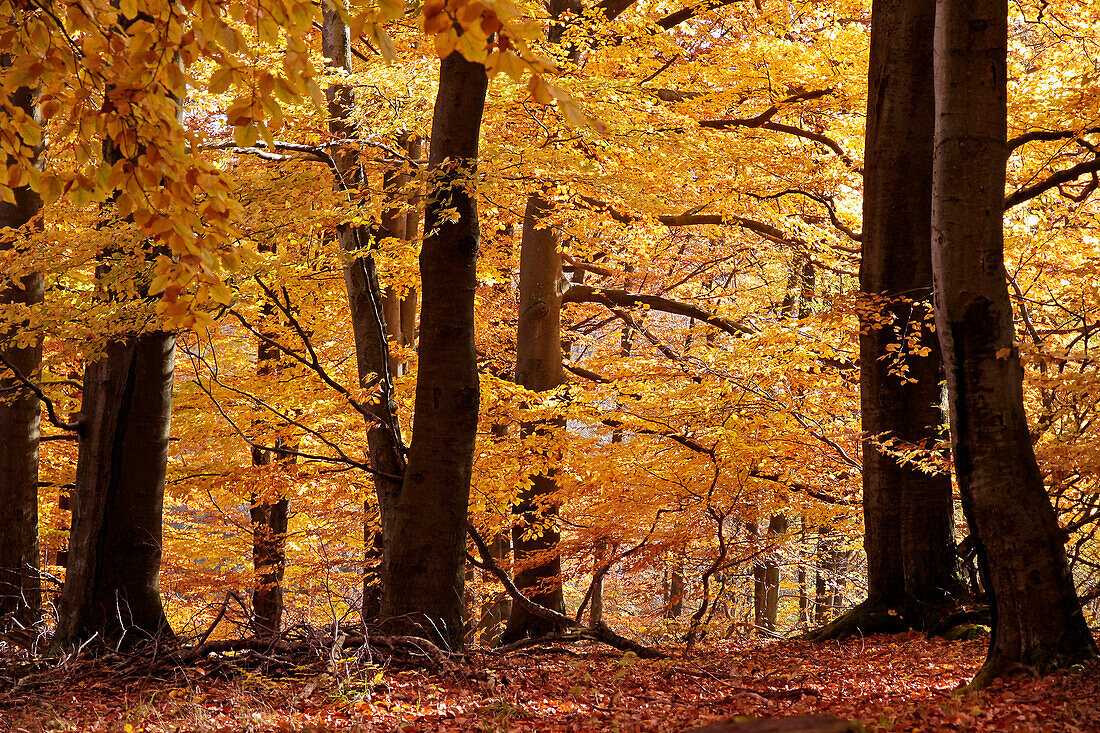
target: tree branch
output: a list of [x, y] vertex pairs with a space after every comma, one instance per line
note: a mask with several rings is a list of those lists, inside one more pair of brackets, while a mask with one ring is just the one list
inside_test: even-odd
[[619, 635], [606, 626], [588, 627], [583, 626], [570, 617], [531, 601], [517, 588], [508, 573], [495, 562], [487, 545], [474, 526], [467, 521], [467, 532], [473, 541], [481, 557], [480, 562], [467, 553], [467, 558], [474, 565], [493, 574], [503, 585], [515, 603], [532, 615], [555, 624], [576, 630], [583, 636], [591, 638], [623, 651], [634, 652], [639, 658], [654, 659], [667, 658], [664, 654], [654, 649], [644, 646]]
[[1051, 141], [1076, 138], [1086, 134], [1100, 133], [1100, 128], [1093, 127], [1079, 131], [1072, 131], [1068, 130], [1060, 131], [1055, 131], [1035, 130], [1024, 133], [1008, 141], [1007, 146], [1010, 153], [1030, 142], [1043, 141]]
[[78, 418], [75, 422], [65, 422], [58, 417], [55, 405], [51, 399], [47, 397], [39, 386], [25, 376], [7, 358], [0, 349], [0, 361], [12, 374], [14, 378], [32, 392], [46, 407], [47, 418], [52, 425], [58, 429], [80, 433], [82, 420]]
[[1061, 171], [1056, 172], [1044, 180], [1019, 190], [1005, 198], [1004, 207], [1006, 211], [1018, 205], [1034, 198], [1045, 192], [1062, 184], [1070, 182], [1083, 175], [1100, 172], [1100, 156], [1092, 160], [1083, 162]]
[[736, 336], [745, 336], [755, 334], [757, 330], [738, 322], [731, 321], [711, 312], [690, 304], [658, 296], [631, 293], [627, 291], [613, 288], [597, 288], [581, 284], [570, 284], [562, 297], [562, 303], [598, 303], [609, 306], [630, 307], [645, 307], [670, 314], [690, 317], [714, 326], [727, 333]]

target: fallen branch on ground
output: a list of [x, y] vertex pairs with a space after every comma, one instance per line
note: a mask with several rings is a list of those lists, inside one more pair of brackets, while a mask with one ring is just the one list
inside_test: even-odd
[[[585, 627], [570, 617], [535, 603], [522, 594], [513, 582], [509, 574], [495, 562], [485, 541], [471, 524], [467, 523], [467, 531], [477, 547], [482, 561], [467, 555], [469, 561], [477, 567], [490, 572], [500, 580], [511, 598], [530, 614], [574, 631], [575, 636], [570, 636], [567, 640], [591, 640], [603, 643], [620, 650], [635, 653], [639, 658], [652, 659], [666, 659], [666, 655], [657, 650], [640, 644], [624, 637], [602, 624], [595, 627]], [[565, 641], [565, 637], [558, 637], [558, 641]]]

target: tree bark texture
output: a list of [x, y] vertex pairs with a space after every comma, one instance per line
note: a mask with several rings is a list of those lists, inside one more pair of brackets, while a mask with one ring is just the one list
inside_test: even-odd
[[665, 618], [678, 618], [682, 615], [684, 599], [686, 592], [686, 585], [683, 561], [677, 557], [671, 567], [668, 597], [665, 609]]
[[[517, 332], [516, 383], [533, 391], [553, 390], [565, 382], [562, 358], [560, 319], [564, 281], [558, 247], [559, 234], [544, 221], [550, 212], [546, 200], [539, 193], [528, 196], [523, 225], [520, 257], [519, 312]], [[558, 510], [554, 497], [559, 488], [550, 472], [531, 476], [531, 485], [521, 493], [513, 512], [518, 519], [512, 533], [517, 570], [515, 584], [533, 602], [561, 613], [565, 612], [561, 581], [560, 534], [556, 525]], [[507, 643], [529, 636], [533, 637], [559, 631], [551, 622], [533, 615], [514, 603], [502, 642]], [[521, 429], [529, 434], [547, 430], [552, 425], [526, 424]]]
[[[10, 625], [32, 626], [40, 619], [42, 605], [39, 572], [38, 517], [38, 456], [40, 409], [38, 398], [4, 367], [0, 365], [0, 506], [4, 507], [0, 514], [0, 631]], [[37, 338], [21, 345], [16, 341], [24, 337], [18, 323], [7, 323], [0, 331], [0, 354], [25, 378], [35, 378], [41, 361], [42, 347]], [[15, 203], [0, 202], [0, 229], [17, 230], [32, 221], [43, 204], [37, 193], [25, 186], [14, 189]], [[44, 279], [34, 272], [10, 283], [6, 278], [0, 289], [0, 306], [32, 307], [43, 300]], [[35, 91], [19, 87], [10, 97], [11, 104], [29, 114], [36, 115]], [[8, 250], [18, 245], [11, 234], [0, 235], [0, 250]], [[38, 159], [40, 149], [28, 147], [32, 159]], [[0, 56], [0, 64], [7, 65], [7, 56]], [[16, 164], [9, 156], [8, 165]]]
[[[429, 185], [425, 215], [425, 237], [420, 258], [422, 297], [413, 432], [407, 471], [396, 503], [392, 542], [387, 538], [383, 572], [382, 615], [460, 650], [463, 643], [462, 613], [466, 523], [479, 405], [479, 390], [474, 337], [474, 300], [479, 233], [475, 194], [478, 142], [487, 84], [484, 65], [469, 62], [455, 51], [441, 62], [438, 92], [434, 111], [429, 160]], [[444, 214], [448, 208], [457, 212], [457, 220]]]
[[[413, 179], [408, 162], [397, 161], [383, 174], [383, 189], [387, 197], [389, 206], [383, 210], [379, 235], [405, 241], [412, 241], [417, 235], [418, 214], [414, 197], [408, 195], [408, 189]], [[388, 338], [392, 345], [406, 347], [415, 345], [415, 322], [417, 302], [417, 295], [415, 289], [401, 294], [388, 287], [384, 294], [384, 316]], [[396, 355], [390, 355], [390, 371], [393, 376], [406, 375], [409, 365]], [[407, 135], [402, 144], [411, 161], [419, 157], [419, 142]]]
[[[406, 466], [405, 449], [397, 416], [389, 354], [383, 296], [372, 257], [364, 251], [371, 240], [367, 228], [343, 225], [338, 232], [341, 249], [355, 254], [343, 269], [350, 310], [359, 386], [369, 394], [364, 404], [371, 417], [367, 422], [367, 441], [382, 528], [380, 538], [371, 520], [370, 502], [366, 502], [364, 527], [365, 563], [362, 615], [365, 623], [378, 618], [381, 608], [382, 582], [378, 548], [384, 556], [392, 530], [395, 508]], [[322, 45], [324, 54], [330, 67], [350, 72], [352, 68], [349, 30], [336, 12], [327, 8], [323, 12]], [[326, 89], [330, 133], [339, 138], [354, 138], [358, 131], [353, 121], [354, 93], [347, 85], [335, 84]], [[342, 149], [333, 153], [337, 189], [346, 191], [360, 185], [357, 157], [353, 151]]]
[[[250, 505], [250, 516], [253, 538], [253, 559], [255, 586], [252, 595], [254, 632], [259, 637], [274, 637], [280, 632], [283, 607], [283, 590], [281, 584], [285, 569], [285, 550], [288, 525], [288, 499], [280, 494], [272, 496], [252, 494]], [[260, 339], [257, 350], [257, 371], [262, 375], [278, 371], [279, 352], [271, 342]], [[290, 460], [288, 456], [252, 447], [252, 466], [270, 466], [275, 458], [283, 462]], [[274, 307], [270, 301], [264, 304], [264, 315], [269, 319], [274, 316]], [[276, 447], [282, 447], [283, 437], [276, 439]]]
[[938, 0], [935, 37], [936, 114], [932, 230], [932, 249], [936, 294], [936, 320], [947, 376], [955, 467], [964, 511], [978, 542], [979, 565], [991, 600], [993, 630], [987, 659], [973, 683], [979, 686], [1021, 664], [1043, 670], [1096, 655], [1096, 647], [1084, 619], [1067, 564], [1064, 540], [1037, 466], [1023, 406], [1022, 370], [1016, 345], [1004, 263], [1003, 232], [1007, 99], [1006, 82], [1007, 0]]
[[763, 557], [754, 567], [754, 623], [757, 628], [775, 632], [777, 626], [781, 571], [775, 547], [779, 541], [779, 536], [786, 533], [788, 526], [788, 521], [784, 514], [774, 514], [769, 521], [766, 543], [773, 546], [765, 552]]
[[[945, 473], [929, 474], [878, 449], [875, 439], [892, 438], [908, 444], [930, 447], [937, 438], [942, 416], [940, 405], [941, 363], [938, 344], [924, 317], [931, 312], [932, 278], [930, 242], [934, 113], [932, 58], [935, 0], [874, 0], [872, 17], [860, 288], [869, 303], [860, 325], [861, 398], [863, 441], [863, 482], [869, 605], [898, 611], [913, 628], [925, 628], [952, 607], [962, 591], [955, 551], [951, 477]], [[921, 357], [912, 346], [932, 349]], [[916, 334], [920, 337], [915, 345], [906, 340]]]
[[128, 335], [108, 345], [103, 357], [86, 367], [81, 411], [82, 424], [66, 579], [60, 604], [55, 646], [73, 648], [97, 635], [104, 644], [128, 646], [173, 636], [159, 595], [159, 573], [162, 550], [162, 511], [168, 450], [175, 351], [175, 334], [158, 331]]

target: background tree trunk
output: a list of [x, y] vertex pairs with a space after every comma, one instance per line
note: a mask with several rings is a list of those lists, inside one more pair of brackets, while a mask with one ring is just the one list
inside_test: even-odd
[[[0, 506], [5, 507], [0, 514], [0, 630], [11, 624], [30, 626], [40, 620], [42, 604], [39, 574], [38, 515], [38, 456], [40, 409], [38, 397], [0, 365]], [[42, 344], [19, 348], [12, 341], [18, 335], [19, 324], [8, 324], [0, 333], [0, 353], [23, 377], [36, 378], [42, 355]], [[15, 203], [0, 202], [0, 229], [9, 227], [15, 231], [32, 221], [42, 207], [41, 198], [27, 186], [14, 189]], [[0, 290], [0, 306], [12, 305], [33, 306], [43, 300], [44, 279], [40, 274], [30, 274], [14, 282], [5, 282]], [[34, 90], [19, 87], [9, 98], [13, 106], [31, 115], [37, 115]], [[9, 250], [18, 244], [6, 236], [0, 240], [0, 250]], [[31, 157], [37, 158], [41, 150], [31, 145]], [[0, 55], [0, 65], [8, 66], [7, 55]], [[11, 166], [17, 163], [8, 156], [7, 164]]]
[[[498, 643], [510, 613], [511, 600], [504, 591], [499, 589], [486, 595], [482, 602], [479, 628], [481, 632], [481, 643], [485, 646], [492, 646]], [[489, 543], [490, 554], [499, 567], [509, 569], [511, 562], [511, 533], [502, 532], [495, 535]], [[497, 583], [496, 578], [487, 570], [482, 573], [483, 583]]]
[[[349, 300], [359, 386], [369, 393], [364, 405], [373, 418], [367, 421], [367, 441], [382, 528], [380, 538], [371, 519], [373, 512], [370, 501], [364, 504], [364, 530], [365, 564], [362, 613], [364, 623], [378, 618], [381, 610], [382, 580], [379, 570], [392, 525], [406, 465], [405, 448], [398, 421], [389, 354], [383, 297], [372, 257], [364, 252], [371, 240], [367, 228], [343, 225], [338, 233], [341, 249], [358, 254], [344, 267], [344, 278]], [[349, 30], [336, 12], [327, 8], [323, 11], [322, 50], [330, 66], [350, 72], [352, 68]], [[354, 99], [352, 88], [335, 83], [326, 90], [330, 133], [339, 138], [353, 138], [358, 134], [352, 118]], [[334, 152], [336, 188], [347, 190], [362, 184], [356, 153], [342, 148]]]
[[1021, 664], [1044, 670], [1096, 655], [1096, 647], [1082, 613], [1069, 570], [1060, 529], [1037, 466], [1023, 406], [1022, 377], [1004, 268], [1003, 223], [1007, 112], [1007, 0], [938, 0], [935, 42], [936, 113], [932, 234], [937, 328], [942, 346], [950, 402], [953, 452], [963, 508], [978, 542], [979, 563], [991, 601], [993, 629], [987, 660], [973, 683], [979, 686]]
[[[420, 326], [416, 399], [408, 467], [395, 508], [393, 536], [386, 539], [383, 579], [382, 615], [399, 624], [440, 639], [457, 650], [463, 645], [462, 606], [466, 524], [479, 404], [479, 390], [474, 337], [474, 300], [479, 233], [474, 187], [480, 127], [487, 85], [486, 69], [454, 52], [441, 62], [438, 94], [434, 111], [429, 160], [430, 182], [425, 217], [425, 238], [420, 258], [423, 298]], [[457, 212], [456, 221], [444, 214], [447, 208]]]
[[[560, 319], [564, 279], [562, 274], [557, 232], [542, 220], [550, 213], [545, 198], [532, 194], [528, 199], [523, 224], [520, 259], [519, 312], [517, 335], [516, 382], [533, 391], [553, 390], [565, 382], [562, 358]], [[554, 496], [559, 489], [551, 472], [531, 476], [531, 486], [521, 493], [513, 512], [519, 519], [512, 533], [517, 571], [514, 582], [532, 601], [563, 614], [564, 600], [561, 582], [561, 559], [558, 550], [560, 535], [556, 525], [558, 511]], [[517, 604], [513, 604], [508, 625], [500, 641], [507, 643], [528, 636], [537, 636], [559, 630], [554, 624], [529, 613]], [[528, 434], [544, 431], [549, 426], [526, 424], [521, 428]]]

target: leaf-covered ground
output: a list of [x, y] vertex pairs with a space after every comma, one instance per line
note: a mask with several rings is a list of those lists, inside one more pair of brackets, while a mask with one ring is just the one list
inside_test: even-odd
[[701, 649], [660, 661], [644, 661], [591, 648], [507, 655], [472, 654], [456, 674], [341, 664], [328, 673], [274, 678], [248, 673], [226, 679], [197, 668], [169, 679], [122, 680], [106, 672], [43, 676], [32, 686], [0, 687], [0, 731], [15, 733], [50, 731], [168, 732], [193, 731], [227, 733], [363, 731], [401, 732], [464, 731], [476, 732], [677, 731], [724, 716], [775, 717], [826, 711], [863, 722], [869, 731], [1100, 731], [1100, 663], [1093, 663], [1077, 674], [1015, 678], [978, 693], [956, 691], [976, 671], [984, 655], [985, 641], [949, 642], [909, 634], [820, 645], [791, 641], [733, 644]]

